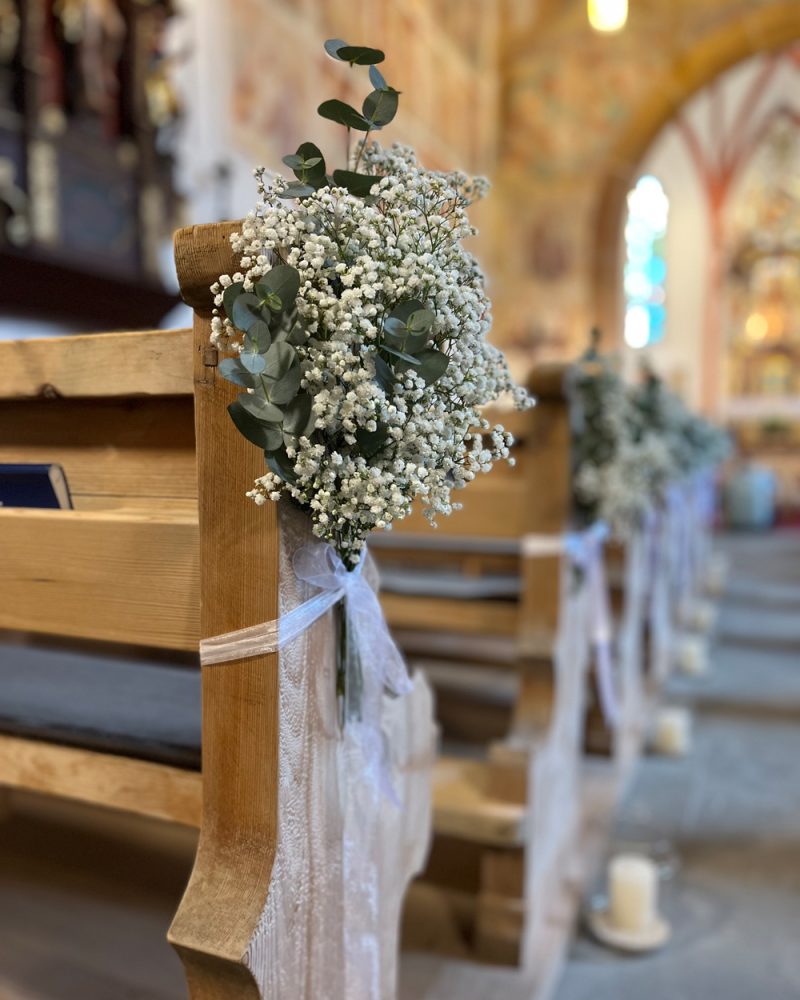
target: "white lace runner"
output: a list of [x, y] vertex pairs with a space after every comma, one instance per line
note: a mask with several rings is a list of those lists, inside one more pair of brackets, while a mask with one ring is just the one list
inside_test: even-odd
[[[613, 628], [604, 558], [604, 545], [608, 535], [608, 526], [603, 522], [598, 522], [583, 532], [570, 532], [563, 535], [549, 535], [529, 534], [522, 539], [521, 549], [524, 556], [537, 558], [564, 555], [573, 572], [567, 581], [573, 589], [586, 591], [588, 606], [587, 615], [583, 629], [592, 649], [599, 696], [604, 717], [608, 725], [613, 728], [619, 723], [619, 709], [612, 650]], [[564, 595], [562, 586], [559, 620], [559, 636], [564, 628], [564, 610], [568, 605], [569, 594]], [[583, 579], [575, 580], [574, 570], [580, 571]]]
[[[430, 780], [436, 740], [430, 691], [422, 675], [416, 673], [409, 694], [401, 698], [380, 697], [380, 727], [390, 748], [394, 785], [401, 807], [389, 804], [375, 783], [365, 780], [362, 750], [353, 731], [340, 733], [335, 685], [335, 647], [332, 615], [324, 614], [288, 642], [279, 644], [279, 752], [277, 845], [268, 895], [256, 934], [245, 958], [265, 998], [276, 1000], [391, 1000], [395, 997], [399, 913], [407, 882], [422, 866], [430, 838]], [[279, 622], [315, 595], [310, 583], [298, 579], [292, 567], [295, 552], [312, 541], [309, 521], [300, 511], [281, 503]], [[367, 582], [375, 576], [368, 560], [362, 571]]]

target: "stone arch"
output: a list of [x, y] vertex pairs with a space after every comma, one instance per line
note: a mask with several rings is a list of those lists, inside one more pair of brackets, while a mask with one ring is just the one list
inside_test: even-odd
[[659, 132], [692, 96], [726, 70], [756, 54], [779, 49], [800, 38], [800, 4], [795, 0], [784, 0], [740, 15], [700, 39], [696, 39], [673, 60], [667, 83], [648, 92], [613, 145], [599, 189], [594, 228], [594, 251], [592, 257], [592, 293], [596, 314], [603, 329], [620, 332], [622, 327], [620, 312], [621, 236], [626, 198], [644, 156]]

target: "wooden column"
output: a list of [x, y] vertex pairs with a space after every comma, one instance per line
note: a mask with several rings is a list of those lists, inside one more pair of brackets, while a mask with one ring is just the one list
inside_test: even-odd
[[[278, 757], [278, 653], [202, 668], [203, 813], [199, 845], [192, 877], [168, 936], [184, 963], [192, 1000], [259, 1000], [259, 989], [244, 961], [266, 901], [276, 848]], [[236, 224], [222, 223], [181, 229], [174, 238], [177, 269], [183, 297], [194, 310], [194, 370], [201, 575], [201, 636], [209, 637], [277, 618], [278, 612], [279, 535], [277, 505], [256, 506], [244, 495], [249, 483], [263, 472], [263, 460], [257, 450], [238, 433], [225, 410], [237, 390], [218, 375], [216, 351], [209, 343], [212, 297], [209, 287], [220, 275], [234, 270], [229, 238]]]

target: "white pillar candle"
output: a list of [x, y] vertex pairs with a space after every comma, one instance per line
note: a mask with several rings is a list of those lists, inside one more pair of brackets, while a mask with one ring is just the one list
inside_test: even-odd
[[693, 636], [685, 636], [680, 643], [677, 656], [677, 664], [681, 673], [690, 676], [701, 676], [708, 672], [708, 655], [706, 645], [702, 638]]
[[683, 707], [674, 706], [660, 709], [656, 716], [653, 735], [653, 748], [659, 753], [674, 756], [684, 756], [689, 752], [691, 744], [691, 727], [692, 719], [690, 711]]
[[716, 619], [716, 611], [715, 607], [712, 603], [705, 601], [699, 601], [694, 608], [693, 625], [696, 630], [707, 633], [712, 630]]
[[608, 871], [609, 891], [609, 921], [615, 929], [631, 933], [642, 932], [652, 927], [657, 917], [657, 894], [658, 876], [655, 864], [646, 857], [632, 854], [618, 855], [610, 862]]

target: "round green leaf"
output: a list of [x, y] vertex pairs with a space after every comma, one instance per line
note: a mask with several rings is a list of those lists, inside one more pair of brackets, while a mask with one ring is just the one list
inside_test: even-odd
[[296, 356], [296, 352], [293, 347], [284, 342], [278, 342], [272, 344], [265, 356], [266, 367], [265, 368], [265, 375], [270, 379], [276, 380], [282, 378], [288, 371], [294, 363]]
[[401, 360], [406, 362], [410, 365], [417, 366], [421, 364], [415, 357], [384, 342], [381, 345], [381, 349], [393, 356]]
[[326, 101], [319, 105], [318, 112], [320, 116], [343, 126], [361, 131], [370, 131], [370, 123], [355, 109], [342, 101], [333, 99]]
[[375, 65], [371, 65], [369, 69], [369, 79], [373, 86], [377, 90], [382, 90], [389, 89], [382, 74]]
[[369, 194], [373, 186], [379, 182], [380, 178], [373, 175], [368, 175], [350, 171], [336, 169], [333, 175], [336, 186], [345, 188], [352, 194], [359, 197], [365, 196]]
[[347, 47], [347, 43], [340, 39], [327, 39], [324, 44], [324, 49], [332, 58], [339, 59], [339, 50]]
[[244, 408], [239, 400], [228, 405], [228, 411], [236, 427], [246, 439], [263, 449], [273, 450], [282, 444], [282, 434], [279, 425], [265, 423], [256, 418]]
[[238, 296], [242, 293], [244, 286], [243, 282], [235, 282], [228, 286], [223, 293], [223, 308], [228, 318], [233, 322], [233, 305]]
[[412, 313], [408, 319], [407, 326], [410, 332], [415, 333], [419, 333], [426, 332], [430, 330], [435, 320], [435, 315], [431, 310], [422, 308]]
[[336, 53], [336, 57], [353, 65], [372, 65], [383, 62], [385, 58], [385, 54], [382, 50], [361, 46], [352, 46], [346, 45], [337, 48]]
[[269, 452], [265, 452], [265, 456], [268, 467], [277, 476], [287, 482], [295, 482], [297, 478], [292, 461], [288, 457], [282, 441], [281, 445], [269, 450]]
[[449, 364], [449, 357], [442, 352], [431, 348], [419, 353], [417, 356], [420, 367], [418, 373], [424, 380], [429, 385], [438, 380], [445, 372]]
[[258, 353], [244, 351], [240, 356], [241, 364], [247, 371], [253, 375], [258, 375], [264, 372], [266, 366], [265, 357]]
[[283, 421], [283, 414], [280, 408], [262, 397], [254, 393], [243, 393], [237, 398], [243, 409], [255, 418], [261, 421], [269, 423], [278, 424]]
[[272, 338], [270, 328], [267, 323], [262, 320], [259, 320], [251, 325], [246, 335], [246, 340], [258, 353], [264, 353], [270, 346]]
[[284, 409], [284, 431], [297, 436], [309, 435], [313, 430], [317, 416], [312, 412], [312, 398], [307, 392], [300, 392]]
[[393, 90], [375, 90], [367, 96], [363, 103], [362, 112], [364, 116], [370, 123], [373, 129], [379, 129], [390, 123], [396, 115], [398, 107], [398, 92]]
[[407, 322], [412, 314], [425, 308], [423, 303], [415, 299], [411, 299], [400, 302], [394, 307], [390, 313], [390, 317], [400, 319], [403, 323]]
[[302, 377], [302, 371], [298, 363], [291, 368], [279, 379], [274, 384], [270, 385], [269, 391], [270, 399], [277, 404], [282, 406], [291, 402], [297, 394], [299, 390]]
[[242, 293], [234, 300], [231, 319], [237, 329], [247, 333], [256, 322], [262, 321], [261, 304], [259, 299], [251, 293]]
[[228, 357], [222, 360], [218, 367], [220, 375], [227, 380], [237, 385], [249, 388], [254, 387], [254, 378], [243, 366], [239, 358]]
[[284, 310], [290, 308], [294, 303], [300, 288], [300, 276], [298, 271], [290, 265], [281, 264], [274, 267], [260, 278], [254, 289], [256, 295], [266, 300], [271, 295], [277, 296]]
[[307, 197], [315, 193], [316, 189], [314, 186], [297, 181], [289, 184], [284, 191], [279, 194], [279, 197], [283, 199], [300, 198]]

